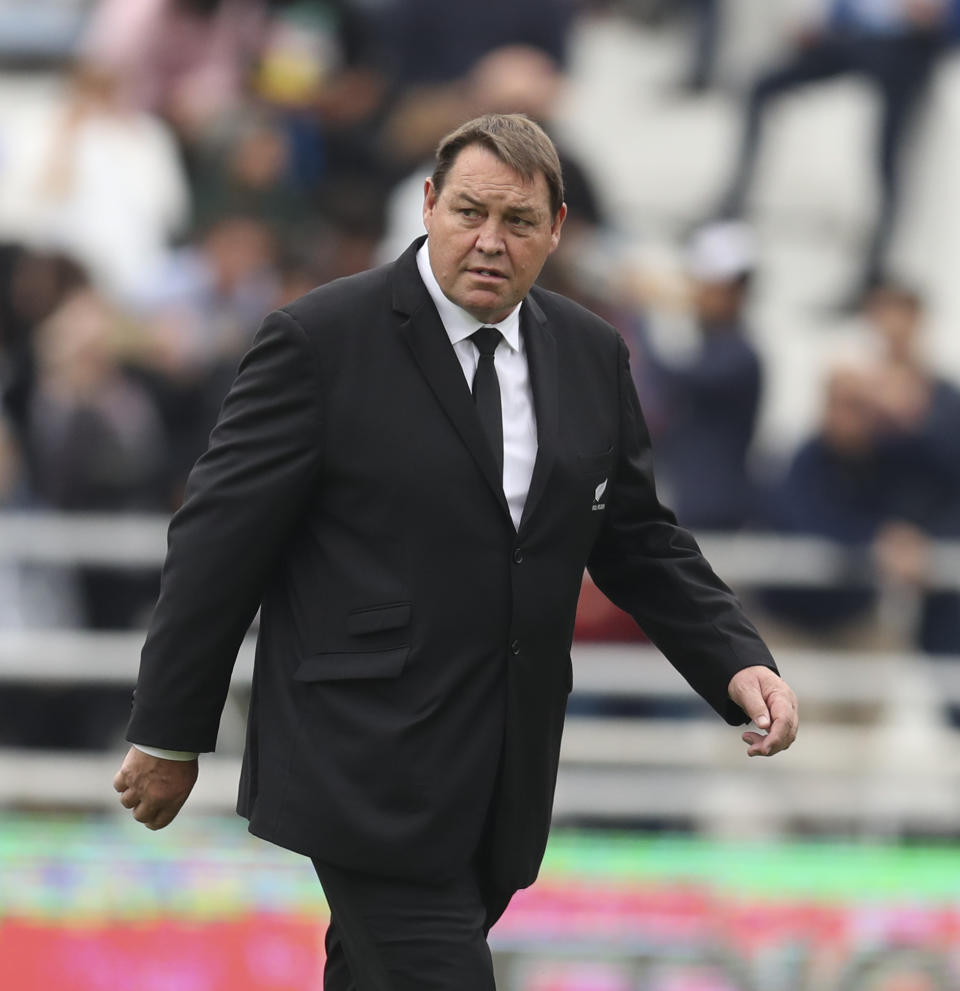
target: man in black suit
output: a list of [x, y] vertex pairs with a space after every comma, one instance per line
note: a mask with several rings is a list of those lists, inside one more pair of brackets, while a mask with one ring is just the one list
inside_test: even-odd
[[171, 528], [161, 594], [144, 650], [128, 737], [134, 743], [114, 781], [123, 805], [152, 829], [173, 819], [197, 778], [196, 752], [212, 751], [237, 649], [259, 606], [261, 616], [239, 808], [255, 834], [311, 857], [332, 908], [325, 985], [328, 991], [406, 989], [488, 990], [494, 986], [486, 933], [516, 890], [534, 882], [546, 843], [566, 700], [571, 687], [570, 644], [583, 567], [603, 591], [633, 615], [692, 685], [733, 725], [752, 718], [760, 731], [744, 733], [750, 754], [771, 754], [789, 745], [796, 732], [796, 700], [730, 591], [714, 576], [692, 538], [656, 500], [649, 443], [621, 339], [608, 324], [564, 298], [532, 287], [545, 260], [557, 245], [566, 212], [556, 151], [539, 127], [520, 115], [491, 115], [468, 123], [443, 140], [424, 194], [427, 233], [391, 265], [326, 285], [267, 317], [240, 370]]

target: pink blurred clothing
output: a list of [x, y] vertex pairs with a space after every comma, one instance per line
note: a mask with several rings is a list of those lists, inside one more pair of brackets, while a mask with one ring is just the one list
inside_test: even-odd
[[127, 82], [128, 95], [135, 106], [153, 111], [167, 112], [172, 105], [188, 105], [199, 114], [231, 106], [242, 93], [245, 74], [266, 36], [267, 13], [261, 0], [224, 0], [212, 15], [205, 16], [182, 9], [176, 0], [101, 0], [84, 42], [84, 52], [89, 59], [121, 70]]

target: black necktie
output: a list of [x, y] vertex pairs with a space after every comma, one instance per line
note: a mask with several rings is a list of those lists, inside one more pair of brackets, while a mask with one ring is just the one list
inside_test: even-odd
[[479, 351], [479, 359], [473, 382], [472, 391], [475, 404], [483, 426], [492, 447], [501, 477], [503, 469], [503, 434], [501, 396], [494, 360], [495, 351], [502, 338], [500, 331], [493, 327], [486, 326], [479, 329], [469, 336]]

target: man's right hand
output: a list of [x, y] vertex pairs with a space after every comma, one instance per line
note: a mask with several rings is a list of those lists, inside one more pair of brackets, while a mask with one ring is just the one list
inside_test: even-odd
[[120, 802], [124, 807], [132, 810], [134, 818], [152, 830], [157, 830], [166, 826], [175, 818], [192, 790], [198, 775], [198, 760], [170, 760], [146, 754], [135, 747], [131, 747], [113, 781], [114, 788], [120, 795]]

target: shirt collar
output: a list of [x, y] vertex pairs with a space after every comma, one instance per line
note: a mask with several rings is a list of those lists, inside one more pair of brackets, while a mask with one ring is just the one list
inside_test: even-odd
[[433, 272], [428, 256], [428, 243], [426, 240], [418, 251], [416, 257], [419, 272], [427, 290], [433, 301], [452, 344], [458, 343], [466, 339], [482, 326], [492, 326], [499, 330], [510, 347], [515, 351], [520, 352], [520, 303], [515, 307], [504, 320], [495, 324], [485, 324], [451, 301], [443, 292]]

